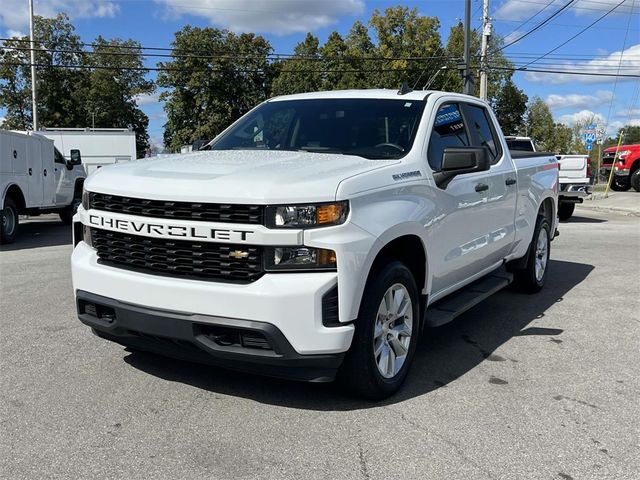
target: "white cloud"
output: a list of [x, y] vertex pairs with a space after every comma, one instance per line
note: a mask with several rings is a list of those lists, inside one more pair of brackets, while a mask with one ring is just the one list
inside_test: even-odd
[[592, 121], [598, 124], [605, 124], [605, 119], [603, 115], [592, 111], [587, 109], [584, 109], [580, 111], [570, 114], [566, 114], [559, 117], [558, 121], [567, 125], [572, 126], [576, 125], [578, 123], [583, 123], [588, 121]]
[[[504, 20], [525, 20], [531, 17], [545, 7], [547, 3], [537, 2], [531, 2], [519, 0], [507, 0], [500, 6], [492, 16], [497, 19]], [[621, 0], [578, 0], [565, 11], [571, 11], [577, 15], [601, 15], [619, 3]], [[531, 21], [531, 26], [541, 21], [566, 4], [566, 0], [555, 0], [555, 2], [545, 9]], [[621, 14], [625, 15], [629, 14], [633, 6], [633, 0], [628, 0], [615, 10], [612, 14]]]
[[[34, 2], [34, 14], [46, 17], [55, 17], [58, 13], [63, 12], [67, 13], [71, 18], [114, 17], [119, 11], [120, 7], [115, 2], [108, 0], [45, 0]], [[24, 0], [2, 0], [2, 8], [0, 8], [0, 24], [11, 31], [28, 28], [28, 21], [29, 17], [28, 8], [28, 2]]]
[[629, 108], [631, 109], [621, 110], [615, 113], [616, 118], [617, 117], [621, 117], [625, 118], [629, 117], [633, 117], [637, 116], [640, 117], [640, 108]]
[[1, 127], [6, 119], [5, 117], [0, 117], [0, 125]]
[[227, 28], [234, 31], [249, 31], [282, 35], [298, 32], [313, 31], [336, 23], [340, 17], [358, 15], [364, 11], [364, 0], [279, 0], [268, 2], [258, 2], [254, 0], [155, 0], [160, 4], [166, 6], [168, 12], [177, 15], [187, 14], [204, 18], [213, 24]]
[[[526, 80], [535, 83], [549, 83], [554, 84], [579, 83], [597, 83], [610, 82], [614, 81], [620, 64], [620, 75], [629, 74], [638, 75], [640, 71], [640, 43], [627, 48], [624, 52], [619, 51], [613, 52], [606, 57], [591, 60], [587, 62], [565, 62], [554, 65], [546, 65], [540, 68], [547, 70], [566, 71], [577, 71], [602, 74], [612, 74], [601, 76], [568, 74], [560, 73], [526, 72], [525, 75]], [[635, 81], [638, 77], [619, 77], [619, 81]], [[532, 64], [529, 68], [536, 69], [536, 64]], [[622, 61], [620, 60], [622, 52]]]
[[6, 31], [6, 35], [8, 38], [19, 37], [23, 37], [29, 35], [21, 30], [9, 29]]
[[140, 94], [135, 96], [134, 99], [138, 106], [154, 105], [160, 102], [159, 97], [161, 92], [155, 92], [150, 94]]
[[607, 130], [609, 135], [617, 133], [619, 129], [625, 126], [640, 126], [640, 118], [633, 118], [628, 120], [622, 121], [618, 121], [610, 122]]
[[568, 95], [552, 94], [548, 95], [545, 100], [548, 106], [552, 109], [577, 108], [595, 107], [607, 103], [611, 101], [613, 94], [611, 91], [605, 90], [598, 90], [595, 95], [579, 94], [566, 94]]

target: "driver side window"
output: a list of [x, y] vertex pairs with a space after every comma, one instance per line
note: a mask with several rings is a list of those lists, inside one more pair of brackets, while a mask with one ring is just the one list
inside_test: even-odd
[[54, 163], [65, 164], [66, 164], [66, 162], [64, 156], [60, 153], [58, 149], [54, 147]]
[[429, 164], [434, 171], [441, 171], [441, 166], [443, 153], [446, 147], [462, 147], [469, 146], [469, 142], [465, 123], [459, 105], [455, 103], [443, 104], [438, 110], [429, 141], [427, 155]]

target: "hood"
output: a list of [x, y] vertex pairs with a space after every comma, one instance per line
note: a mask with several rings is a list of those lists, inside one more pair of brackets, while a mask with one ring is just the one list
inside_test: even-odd
[[[626, 150], [635, 150], [640, 149], [640, 144], [631, 144], [629, 145], [620, 145], [619, 149], [621, 150], [619, 151]], [[613, 146], [607, 148], [603, 150], [603, 153], [607, 153], [614, 152], [617, 150], [617, 146]]]
[[247, 203], [264, 204], [335, 201], [337, 185], [344, 179], [400, 162], [396, 160], [368, 160], [361, 157], [346, 155], [302, 152], [247, 150], [228, 151], [206, 151], [133, 161], [101, 168], [89, 177], [85, 184], [87, 190], [103, 193], [149, 199], [222, 203]]

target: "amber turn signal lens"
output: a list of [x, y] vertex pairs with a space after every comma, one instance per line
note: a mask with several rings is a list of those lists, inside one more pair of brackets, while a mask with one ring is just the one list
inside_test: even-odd
[[317, 249], [317, 265], [319, 266], [336, 265], [336, 255], [335, 251], [326, 249]]
[[337, 223], [341, 218], [345, 212], [345, 208], [344, 203], [337, 203], [333, 204], [322, 205], [318, 206], [316, 212], [316, 216], [317, 224]]

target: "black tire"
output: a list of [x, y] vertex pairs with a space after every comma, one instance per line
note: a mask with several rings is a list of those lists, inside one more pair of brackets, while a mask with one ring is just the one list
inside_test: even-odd
[[3, 208], [0, 214], [0, 244], [9, 244], [13, 243], [17, 235], [19, 227], [19, 216], [17, 207], [12, 198], [6, 198], [4, 202]]
[[615, 191], [628, 191], [631, 187], [630, 183], [625, 179], [619, 179], [619, 180], [614, 176], [611, 183], [611, 189]]
[[[550, 255], [550, 247], [551, 235], [549, 223], [545, 216], [539, 215], [537, 219], [533, 237], [528, 250], [526, 266], [522, 269], [511, 271], [514, 275], [514, 284], [518, 289], [527, 293], [535, 293], [540, 291], [543, 287], [545, 283], [548, 271], [548, 266]], [[546, 248], [544, 266], [541, 277], [537, 272], [536, 265], [536, 260], [541, 258], [539, 257], [538, 242], [543, 231], [546, 233]]]
[[638, 192], [640, 192], [640, 169], [636, 169], [632, 174], [630, 178], [630, 182], [632, 187]]
[[[398, 261], [391, 261], [378, 270], [366, 286], [358, 318], [355, 323], [355, 332], [351, 347], [338, 374], [338, 381], [348, 390], [358, 396], [371, 400], [378, 400], [386, 398], [395, 393], [401, 386], [407, 375], [415, 353], [420, 328], [418, 288], [411, 272], [404, 264]], [[383, 333], [374, 338], [376, 324], [380, 318], [387, 318], [384, 323], [389, 321], [389, 317], [379, 317], [378, 313], [386, 294], [390, 289], [392, 295], [399, 290], [403, 296], [407, 294], [411, 301], [411, 334], [402, 338], [408, 341], [408, 346], [403, 344], [402, 349], [406, 349], [406, 355], [398, 370], [386, 379], [377, 364], [384, 363], [382, 355], [378, 362], [374, 350], [377, 346], [382, 350], [382, 341], [386, 346], [386, 353], [391, 359], [392, 344], [398, 345], [392, 341], [387, 340], [393, 337], [392, 330], [396, 332], [406, 326], [407, 317], [393, 321], [377, 331]], [[395, 361], [389, 360], [395, 367]], [[397, 358], [394, 352], [393, 359]]]
[[75, 198], [71, 204], [63, 210], [59, 212], [59, 216], [61, 220], [64, 225], [71, 225], [73, 217], [77, 211], [77, 210], [81, 203], [81, 198]]
[[566, 221], [567, 220], [573, 215], [575, 208], [575, 203], [560, 203], [558, 210], [558, 215], [560, 220]]

